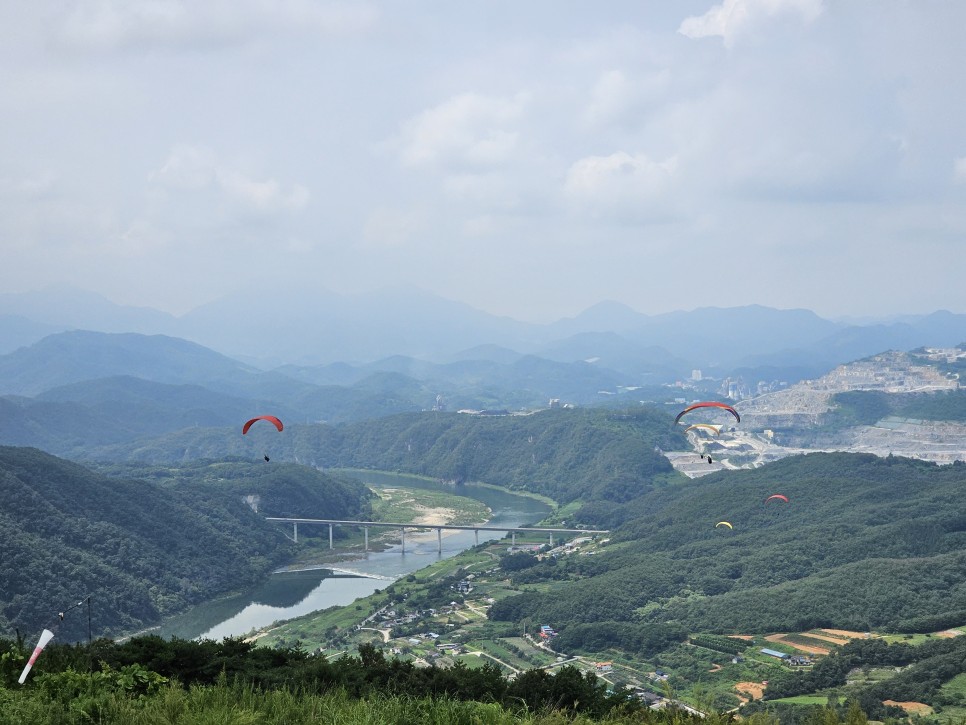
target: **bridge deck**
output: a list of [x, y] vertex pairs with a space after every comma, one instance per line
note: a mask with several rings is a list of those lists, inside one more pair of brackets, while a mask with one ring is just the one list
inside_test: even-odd
[[483, 531], [500, 532], [505, 531], [543, 533], [606, 534], [611, 532], [607, 530], [583, 529], [549, 527], [518, 527], [496, 526], [477, 526], [388, 522], [294, 518], [266, 517], [266, 520], [298, 524], [321, 524], [369, 527], [403, 528], [408, 529], [438, 529], [472, 531]]

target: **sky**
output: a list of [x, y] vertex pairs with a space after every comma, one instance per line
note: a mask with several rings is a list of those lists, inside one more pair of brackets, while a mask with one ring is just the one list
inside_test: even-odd
[[572, 315], [603, 300], [619, 301], [642, 313], [751, 304], [810, 309], [826, 317], [868, 316], [966, 309], [966, 102], [961, 76], [966, 64], [966, 3], [924, 0], [642, 0], [601, 2], [553, 0], [330, 2], [307, 0], [38, 0], [0, 4], [0, 292], [26, 292], [64, 284], [97, 292], [115, 302], [181, 313], [227, 294], [308, 285], [345, 294], [409, 285], [497, 314], [540, 323]]

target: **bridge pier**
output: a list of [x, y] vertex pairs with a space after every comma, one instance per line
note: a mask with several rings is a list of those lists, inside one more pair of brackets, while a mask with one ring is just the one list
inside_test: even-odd
[[405, 555], [405, 532], [406, 530], [404, 526], [401, 530], [401, 536], [402, 546], [401, 553]]
[[511, 546], [515, 546], [515, 542], [516, 532], [511, 531]]
[[475, 529], [474, 531], [475, 535], [475, 542], [478, 547], [479, 541], [479, 529]]
[[364, 551], [368, 552], [368, 545], [369, 527], [364, 527]]
[[333, 541], [333, 527], [334, 525], [330, 523], [329, 526], [329, 538], [330, 550], [334, 548]]
[[293, 539], [295, 543], [298, 543], [298, 523], [294, 521], [293, 526]]
[[441, 528], [437, 528], [438, 548], [438, 553], [440, 554], [442, 553]]
[[549, 543], [551, 548], [553, 548], [554, 544], [553, 538], [553, 534], [552, 531], [549, 535]]

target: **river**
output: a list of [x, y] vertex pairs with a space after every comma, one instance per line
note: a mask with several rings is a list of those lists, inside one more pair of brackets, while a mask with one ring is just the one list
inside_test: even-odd
[[[202, 604], [163, 623], [158, 634], [168, 637], [221, 639], [225, 637], [243, 635], [279, 620], [289, 619], [333, 606], [345, 606], [386, 586], [391, 582], [442, 558], [454, 556], [477, 543], [474, 532], [444, 532], [441, 554], [435, 530], [419, 536], [411, 531], [407, 533], [405, 553], [401, 553], [401, 545], [395, 545], [382, 552], [370, 552], [358, 558], [333, 564], [338, 570], [351, 573], [334, 575], [330, 569], [307, 570], [275, 573], [260, 586], [233, 596]], [[468, 484], [459, 488], [458, 494], [481, 501], [491, 509], [492, 515], [487, 525], [518, 527], [537, 522], [551, 512], [548, 505], [536, 499], [485, 486]], [[399, 474], [353, 471], [341, 473], [358, 478], [371, 487], [423, 488], [453, 492], [453, 486]], [[479, 532], [479, 542], [502, 538], [501, 532]]]

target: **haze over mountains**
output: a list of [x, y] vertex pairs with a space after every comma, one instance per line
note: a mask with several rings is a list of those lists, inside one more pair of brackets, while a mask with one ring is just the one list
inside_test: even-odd
[[438, 364], [460, 361], [486, 361], [507, 365], [526, 355], [567, 363], [584, 360], [627, 376], [653, 375], [658, 381], [688, 375], [693, 367], [718, 376], [761, 368], [792, 378], [818, 374], [837, 364], [889, 349], [955, 345], [966, 340], [966, 316], [943, 311], [870, 324], [846, 324], [824, 319], [807, 310], [780, 310], [758, 306], [700, 309], [648, 316], [617, 302], [601, 302], [576, 316], [541, 325], [500, 317], [412, 288], [398, 288], [371, 295], [345, 296], [318, 289], [255, 290], [251, 294], [225, 297], [176, 317], [154, 309], [116, 305], [96, 294], [74, 289], [54, 288], [41, 292], [0, 295], [0, 354], [9, 353], [59, 331], [80, 330], [168, 335], [191, 341], [264, 370], [289, 364], [289, 374], [307, 376], [317, 383], [343, 384], [339, 377], [360, 378], [347, 369], [317, 367], [335, 363], [366, 364], [399, 372], [399, 360], [382, 366], [378, 362], [395, 355]]

